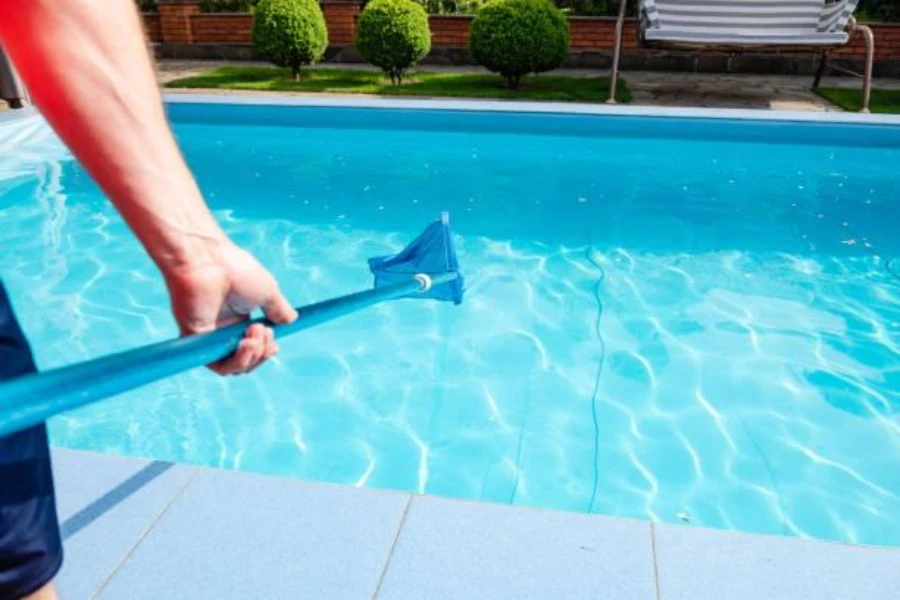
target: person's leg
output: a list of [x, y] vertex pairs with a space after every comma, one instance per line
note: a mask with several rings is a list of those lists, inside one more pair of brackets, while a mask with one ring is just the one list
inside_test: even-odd
[[[36, 597], [42, 600], [55, 598], [55, 593], [49, 585], [62, 564], [62, 547], [59, 532], [46, 428], [43, 424], [0, 438], [0, 600]], [[20, 376], [36, 370], [29, 347], [16, 321], [4, 289], [0, 283], [0, 380]]]

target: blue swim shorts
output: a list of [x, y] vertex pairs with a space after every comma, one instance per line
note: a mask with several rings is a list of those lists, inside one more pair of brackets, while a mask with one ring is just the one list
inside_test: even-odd
[[[57, 516], [46, 425], [42, 424], [13, 434], [0, 437], [0, 600], [18, 599], [36, 591], [54, 578], [62, 563], [62, 549]], [[0, 380], [11, 378], [36, 371], [30, 348], [15, 318], [8, 296], [0, 282]]]

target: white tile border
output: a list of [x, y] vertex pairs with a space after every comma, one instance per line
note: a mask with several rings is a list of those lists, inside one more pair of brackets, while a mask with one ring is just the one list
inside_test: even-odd
[[433, 110], [476, 112], [499, 112], [588, 115], [595, 116], [623, 116], [777, 121], [859, 124], [900, 125], [900, 115], [868, 114], [841, 112], [816, 112], [749, 109], [682, 108], [553, 102], [533, 102], [490, 100], [422, 99], [406, 99], [365, 96], [361, 97], [337, 96], [322, 97], [251, 94], [208, 94], [178, 93], [165, 95], [165, 101], [174, 104], [206, 103], [211, 104], [237, 105], [388, 109]]

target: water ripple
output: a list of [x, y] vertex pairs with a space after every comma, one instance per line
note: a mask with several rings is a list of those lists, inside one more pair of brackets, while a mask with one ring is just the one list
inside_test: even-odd
[[[464, 306], [400, 300], [313, 329], [283, 343], [280, 357], [251, 377], [222, 379], [200, 370], [55, 418], [49, 426], [55, 444], [317, 480], [709, 526], [865, 543], [900, 545], [900, 367], [900, 301], [895, 224], [900, 183], [884, 168], [887, 151], [827, 149], [838, 158], [819, 161], [823, 148], [805, 148], [811, 164], [797, 170], [798, 153], [773, 148], [765, 161], [747, 162], [747, 146], [693, 142], [665, 156], [649, 141], [617, 140], [616, 154], [601, 140], [565, 140], [565, 178], [547, 170], [545, 142], [524, 135], [501, 147], [467, 137], [465, 155], [454, 155], [455, 133], [442, 144], [421, 144], [421, 132], [391, 133], [393, 158], [358, 142], [359, 132], [260, 131], [231, 138], [222, 127], [213, 139], [187, 131], [187, 154], [220, 221], [231, 236], [261, 258], [296, 303], [312, 302], [370, 286], [366, 258], [399, 250], [437, 211], [450, 207], [459, 220], [457, 247], [468, 280]], [[0, 245], [4, 250], [4, 274], [43, 369], [177, 335], [163, 283], [131, 234], [86, 175], [68, 162], [57, 140], [39, 127], [13, 133], [0, 123]]]

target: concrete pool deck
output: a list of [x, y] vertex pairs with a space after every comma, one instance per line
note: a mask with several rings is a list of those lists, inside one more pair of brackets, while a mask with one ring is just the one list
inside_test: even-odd
[[856, 600], [900, 597], [900, 549], [865, 547], [770, 536], [761, 536], [634, 520], [454, 500], [389, 491], [337, 486], [55, 448], [53, 454], [66, 561], [57, 582], [65, 600], [276, 598], [357, 599], [500, 599], [504, 598], [644, 600], [708, 599], [761, 600]]

